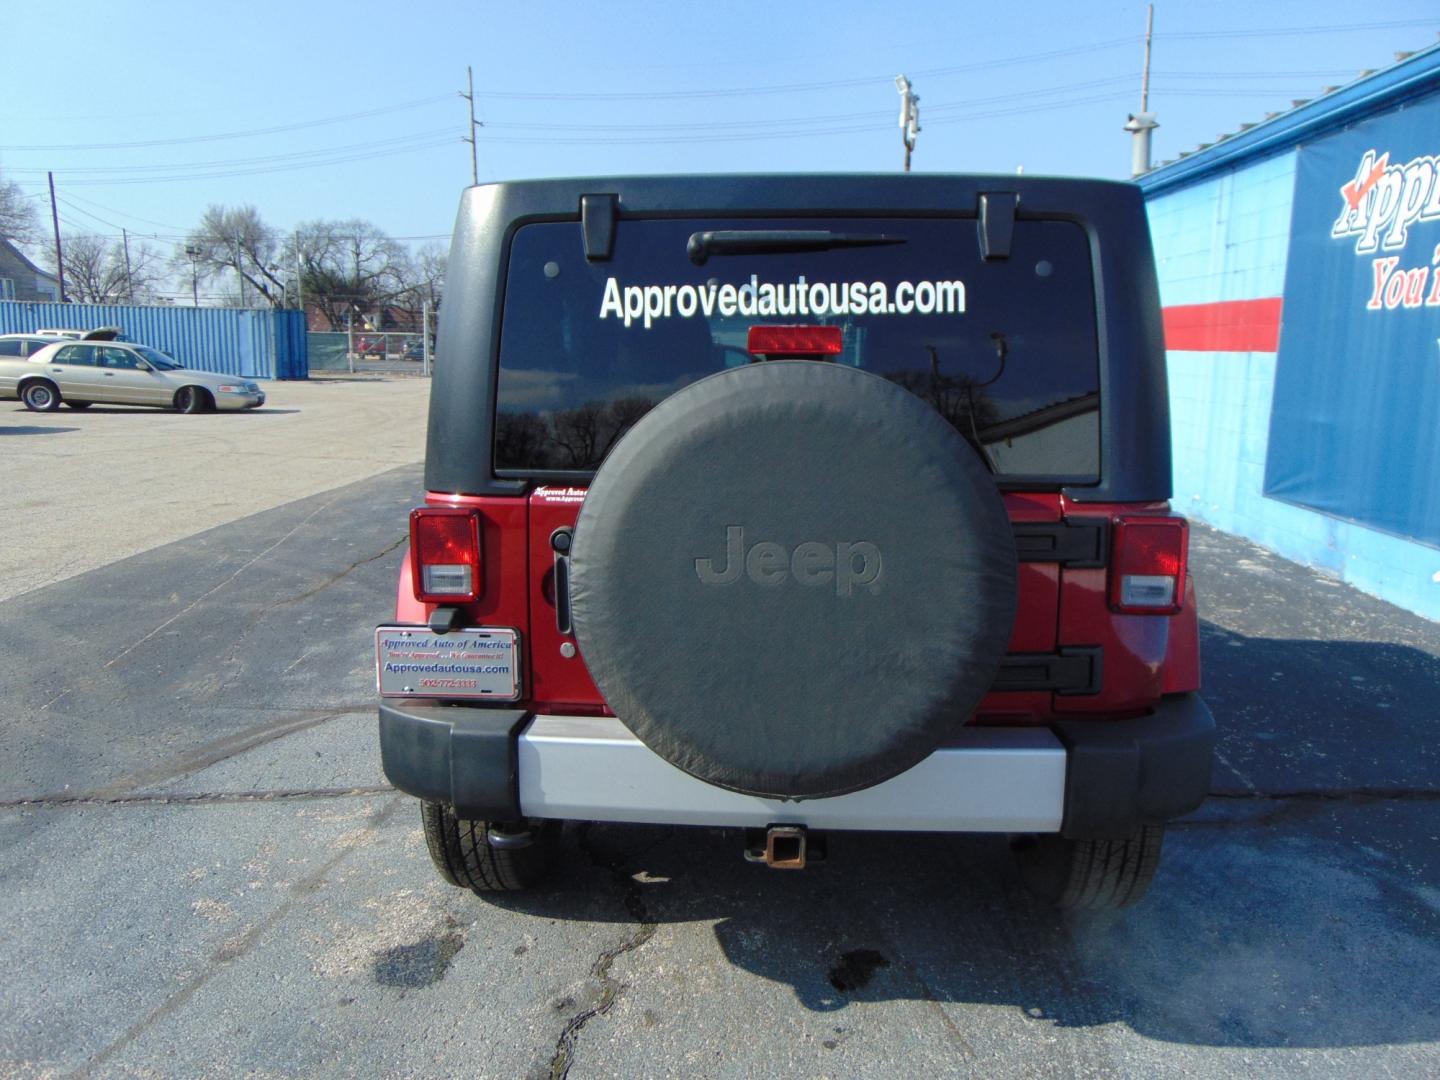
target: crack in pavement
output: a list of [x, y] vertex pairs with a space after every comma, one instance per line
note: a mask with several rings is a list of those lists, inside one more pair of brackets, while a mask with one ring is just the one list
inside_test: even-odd
[[[222, 663], [227, 665], [235, 663], [250, 633], [271, 613], [281, 608], [295, 604], [312, 597], [329, 588], [359, 568], [378, 561], [394, 551], [408, 541], [408, 532], [386, 546], [381, 551], [358, 559], [303, 592], [266, 603], [251, 614], [240, 628], [238, 634], [228, 648]], [[307, 655], [308, 651], [284, 670], [286, 674]]]
[[1216, 790], [1209, 793], [1208, 798], [1235, 800], [1276, 801], [1440, 801], [1440, 789], [1425, 788], [1356, 787], [1340, 789], [1298, 789], [1286, 791], [1270, 792], [1252, 789], [1243, 791], [1231, 790]]
[[[219, 971], [247, 954], [263, 935], [299, 904], [307, 901], [332, 869], [353, 853], [354, 847], [347, 847], [325, 862], [313, 872], [290, 886], [285, 900], [270, 914], [252, 927], [231, 947], [225, 948], [212, 956], [210, 965], [189, 979], [182, 987], [69, 1075], [87, 1076], [128, 1047], [154, 1024], [172, 1015], [182, 1007]], [[398, 808], [410, 800], [400, 795], [370, 817], [369, 828], [377, 829], [384, 825]]]
[[94, 792], [90, 797], [100, 800], [107, 800], [133, 792], [137, 789], [196, 772], [269, 743], [317, 726], [346, 715], [352, 715], [357, 710], [315, 710], [312, 715], [248, 729], [204, 745], [176, 759], [123, 777]]
[[404, 534], [377, 553], [360, 559], [350, 564], [313, 587], [292, 597], [286, 598], [266, 606], [259, 614], [304, 600], [330, 587], [357, 569], [370, 563], [378, 561], [408, 542], [409, 538], [408, 534]]
[[397, 790], [389, 784], [340, 788], [276, 789], [242, 792], [190, 792], [138, 794], [109, 797], [97, 795], [52, 795], [0, 800], [0, 809], [27, 808], [49, 809], [70, 807], [143, 805], [150, 804], [191, 804], [210, 805], [292, 800], [352, 798], [389, 794]]
[[1285, 822], [1302, 820], [1320, 813], [1331, 807], [1364, 807], [1390, 803], [1415, 803], [1424, 804], [1440, 802], [1440, 789], [1393, 787], [1357, 787], [1338, 789], [1300, 789], [1285, 791], [1216, 790], [1210, 793], [1205, 803], [1190, 815], [1169, 824], [1176, 828], [1244, 828], [1271, 827]]
[[107, 669], [159, 634], [163, 630], [188, 614], [215, 593], [225, 588], [253, 566], [272, 553], [324, 511], [329, 509], [335, 500], [332, 499], [312, 511], [271, 545], [249, 559], [226, 578], [199, 596], [183, 609], [113, 656], [101, 667]]
[[[592, 965], [590, 975], [601, 982], [601, 991], [598, 1000], [569, 1017], [556, 1042], [549, 1068], [549, 1080], [565, 1080], [573, 1064], [576, 1045], [580, 1032], [590, 1020], [608, 1013], [615, 1003], [624, 985], [610, 975], [611, 967], [616, 959], [643, 946], [654, 936], [659, 923], [651, 919], [642, 898], [640, 885], [626, 869], [627, 858], [604, 860], [589, 844], [590, 822], [580, 824], [579, 835], [580, 848], [595, 866], [611, 873], [624, 888], [623, 905], [638, 925], [637, 931], [617, 944], [602, 951]], [[657, 844], [670, 838], [668, 832]]]

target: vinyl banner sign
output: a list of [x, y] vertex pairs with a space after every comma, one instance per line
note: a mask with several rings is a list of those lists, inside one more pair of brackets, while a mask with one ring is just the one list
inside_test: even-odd
[[1433, 97], [1299, 148], [1265, 485], [1265, 494], [1440, 547], [1440, 97]]

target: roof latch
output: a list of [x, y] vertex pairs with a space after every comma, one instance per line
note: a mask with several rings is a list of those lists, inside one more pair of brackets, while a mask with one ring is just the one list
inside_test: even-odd
[[618, 199], [616, 194], [582, 195], [581, 200], [582, 226], [585, 254], [588, 261], [608, 261], [612, 256]]
[[980, 250], [983, 259], [987, 260], [1008, 258], [1011, 250], [1015, 216], [1019, 199], [1018, 194], [1012, 192], [980, 193], [978, 207], [978, 226]]

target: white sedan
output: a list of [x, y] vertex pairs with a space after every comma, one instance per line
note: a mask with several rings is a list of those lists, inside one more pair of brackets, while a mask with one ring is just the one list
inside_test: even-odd
[[231, 411], [256, 408], [265, 402], [265, 394], [255, 382], [235, 376], [188, 369], [164, 353], [144, 345], [115, 341], [61, 341], [35, 352], [23, 360], [0, 361], [0, 399], [19, 399], [32, 411], [51, 411], [63, 404], [80, 410], [96, 403], [166, 407], [188, 414], [218, 409]]

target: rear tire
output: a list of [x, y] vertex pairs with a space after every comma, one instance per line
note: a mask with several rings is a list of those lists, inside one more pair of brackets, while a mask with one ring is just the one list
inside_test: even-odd
[[1023, 881], [1034, 894], [1057, 908], [1085, 910], [1115, 910], [1132, 905], [1144, 896], [1159, 864], [1164, 834], [1162, 825], [1145, 825], [1125, 840], [1074, 840], [1055, 835], [1025, 835], [1011, 841]]
[[[512, 848], [493, 847], [489, 838], [492, 828], [499, 829], [499, 824], [458, 818], [450, 806], [422, 800], [420, 809], [428, 849], [437, 870], [446, 881], [479, 894], [524, 890], [536, 885], [548, 875], [559, 853], [561, 824], [557, 821], [532, 822], [530, 826], [531, 841], [527, 846]], [[523, 833], [523, 826], [514, 830]]]
[[28, 410], [39, 412], [54, 411], [59, 408], [62, 399], [57, 387], [47, 380], [37, 379], [26, 384], [20, 391], [21, 399]]
[[175, 407], [177, 411], [186, 414], [196, 414], [210, 410], [211, 400], [207, 392], [198, 387], [187, 386], [180, 389], [175, 395]]

